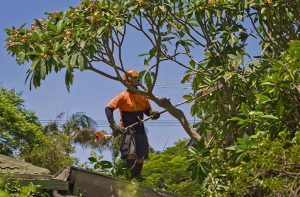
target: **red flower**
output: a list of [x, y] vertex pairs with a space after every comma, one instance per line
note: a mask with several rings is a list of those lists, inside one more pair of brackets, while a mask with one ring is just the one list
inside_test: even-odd
[[36, 29], [37, 25], [34, 21], [31, 25], [31, 29], [33, 30]]

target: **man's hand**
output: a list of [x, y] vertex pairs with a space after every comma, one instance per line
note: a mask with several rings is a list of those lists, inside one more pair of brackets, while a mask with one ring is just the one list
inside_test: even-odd
[[118, 124], [114, 123], [115, 124], [110, 125], [111, 130], [112, 129], [114, 137], [115, 136], [116, 136], [120, 134], [125, 132], [125, 129], [120, 127]]
[[157, 111], [153, 110], [152, 112], [151, 110], [150, 116], [152, 116], [152, 119], [155, 120], [159, 118], [160, 117], [160, 113]]

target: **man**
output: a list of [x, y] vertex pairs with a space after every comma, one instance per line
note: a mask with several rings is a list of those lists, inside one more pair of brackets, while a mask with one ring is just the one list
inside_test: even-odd
[[[158, 119], [160, 116], [159, 112], [152, 110], [149, 101], [145, 96], [127, 89], [118, 95], [113, 99], [109, 103], [105, 109], [106, 115], [114, 135], [122, 134], [122, 140], [120, 150], [121, 154], [121, 158], [125, 160], [126, 167], [130, 169], [132, 178], [135, 177], [140, 177], [143, 165], [144, 160], [148, 158], [149, 146], [143, 123], [139, 124], [136, 126], [130, 129], [125, 133], [125, 128], [143, 119], [143, 114], [146, 114], [148, 116], [152, 116], [152, 119]], [[138, 73], [136, 70], [131, 69], [126, 71], [124, 75], [124, 79], [127, 84], [137, 89], [138, 85], [137, 81]], [[114, 122], [113, 111], [118, 108], [120, 112], [120, 126]]]

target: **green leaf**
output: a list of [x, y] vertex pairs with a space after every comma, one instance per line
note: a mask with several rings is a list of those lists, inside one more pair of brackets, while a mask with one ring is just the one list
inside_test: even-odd
[[40, 85], [41, 78], [40, 77], [38, 74], [34, 73], [33, 76], [33, 81], [32, 81], [35, 88], [39, 87]]
[[25, 52], [21, 51], [23, 52], [18, 53], [17, 58], [16, 59], [18, 64], [23, 64], [25, 59]]
[[44, 80], [46, 76], [47, 67], [46, 66], [46, 62], [43, 60], [42, 59], [40, 66], [40, 75], [41, 79], [43, 79]]
[[249, 113], [248, 107], [246, 103], [242, 102], [241, 106], [241, 110], [244, 115], [248, 115]]
[[159, 7], [164, 13], [166, 10], [165, 6], [159, 6]]
[[101, 167], [100, 163], [96, 162], [98, 163], [95, 163], [94, 168], [94, 170], [99, 169]]
[[89, 157], [88, 160], [93, 163], [97, 162], [97, 159], [94, 157]]
[[239, 117], [233, 117], [228, 120], [236, 121], [245, 120]]
[[107, 27], [104, 26], [100, 27], [97, 31], [97, 35], [101, 36], [104, 32], [106, 28]]
[[185, 95], [183, 95], [183, 97], [185, 100], [189, 100], [193, 99], [193, 96], [189, 94]]
[[237, 124], [240, 125], [245, 125], [243, 124], [247, 123], [247, 118], [246, 120], [238, 117], [233, 117], [229, 119], [229, 120], [233, 121], [237, 121]]
[[281, 69], [281, 68], [285, 66], [280, 62], [274, 59], [270, 58], [267, 60], [274, 65], [273, 66], [271, 69], [274, 71], [277, 71]]
[[62, 30], [64, 20], [62, 19], [58, 21], [57, 26], [57, 30], [60, 31]]
[[193, 147], [189, 146], [188, 149], [190, 153], [196, 155], [197, 153], [196, 149]]
[[70, 66], [73, 67], [75, 66], [77, 60], [78, 54], [73, 54], [75, 55], [72, 55], [70, 63]]
[[148, 56], [150, 54], [148, 53], [143, 53], [141, 54], [137, 55], [139, 56]]
[[35, 59], [31, 65], [30, 70], [30, 71], [34, 71], [36, 67], [40, 61], [40, 59], [36, 58], [38, 59]]
[[285, 107], [283, 102], [280, 100], [276, 105], [276, 111], [279, 116], [284, 116], [285, 111]]
[[237, 162], [239, 163], [244, 160], [244, 159], [247, 155], [247, 153], [243, 153], [240, 155], [239, 156], [236, 161]]
[[262, 82], [261, 85], [266, 86], [275, 86], [275, 84], [270, 82]]
[[191, 75], [192, 74], [187, 74], [182, 78], [181, 83], [185, 83], [186, 82], [190, 79]]
[[70, 91], [70, 87], [73, 82], [74, 77], [73, 70], [74, 69], [67, 69], [66, 72], [65, 79], [65, 83], [68, 91]]
[[78, 57], [79, 70], [82, 71], [84, 70], [86, 65], [85, 64], [85, 60], [84, 56], [80, 54]]
[[300, 40], [293, 40], [288, 43], [290, 47], [300, 47]]
[[195, 69], [195, 62], [196, 61], [192, 60], [188, 63], [190, 63], [191, 68]]
[[149, 72], [147, 72], [145, 76], [145, 81], [147, 88], [150, 88], [152, 86], [151, 73]]
[[19, 42], [13, 42], [12, 45], [15, 46], [23, 46], [23, 43]]
[[191, 115], [193, 116], [200, 111], [201, 108], [200, 107], [198, 103], [196, 103], [192, 105], [191, 110]]
[[85, 40], [81, 40], [80, 42], [80, 46], [83, 50], [86, 44], [86, 41]]
[[233, 54], [227, 54], [227, 55], [229, 58], [234, 60], [237, 61], [239, 60], [239, 57]]
[[260, 102], [265, 103], [271, 101], [271, 97], [270, 99], [267, 95], [261, 94], [256, 94], [258, 95], [254, 95], [259, 99]]
[[234, 151], [238, 150], [236, 148], [236, 146], [231, 146], [224, 149], [226, 149], [227, 150]]
[[277, 117], [273, 115], [263, 115], [260, 117], [264, 118], [276, 120], [278, 120], [278, 117]]
[[201, 15], [200, 11], [196, 10], [198, 11], [195, 11], [195, 15], [196, 19], [198, 22], [201, 21]]
[[141, 80], [145, 74], [146, 72], [146, 70], [144, 70], [140, 72], [139, 71], [138, 80]]
[[112, 163], [108, 161], [100, 161], [100, 166], [101, 164], [102, 169], [108, 169], [113, 167]]
[[151, 58], [155, 56], [156, 51], [157, 51], [155, 47], [153, 47], [149, 52], [149, 60], [153, 59]]

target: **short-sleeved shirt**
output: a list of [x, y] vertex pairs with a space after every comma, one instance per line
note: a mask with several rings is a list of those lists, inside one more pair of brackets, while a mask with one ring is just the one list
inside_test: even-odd
[[[151, 107], [149, 101], [146, 96], [145, 96], [141, 94], [132, 92], [128, 90], [125, 90], [110, 101], [107, 107], [114, 109], [119, 109], [120, 113], [121, 125], [122, 127], [126, 127], [137, 122], [138, 121], [143, 119], [143, 114], [147, 111], [151, 109]], [[145, 133], [143, 125], [140, 125], [135, 128], [136, 133]]]

